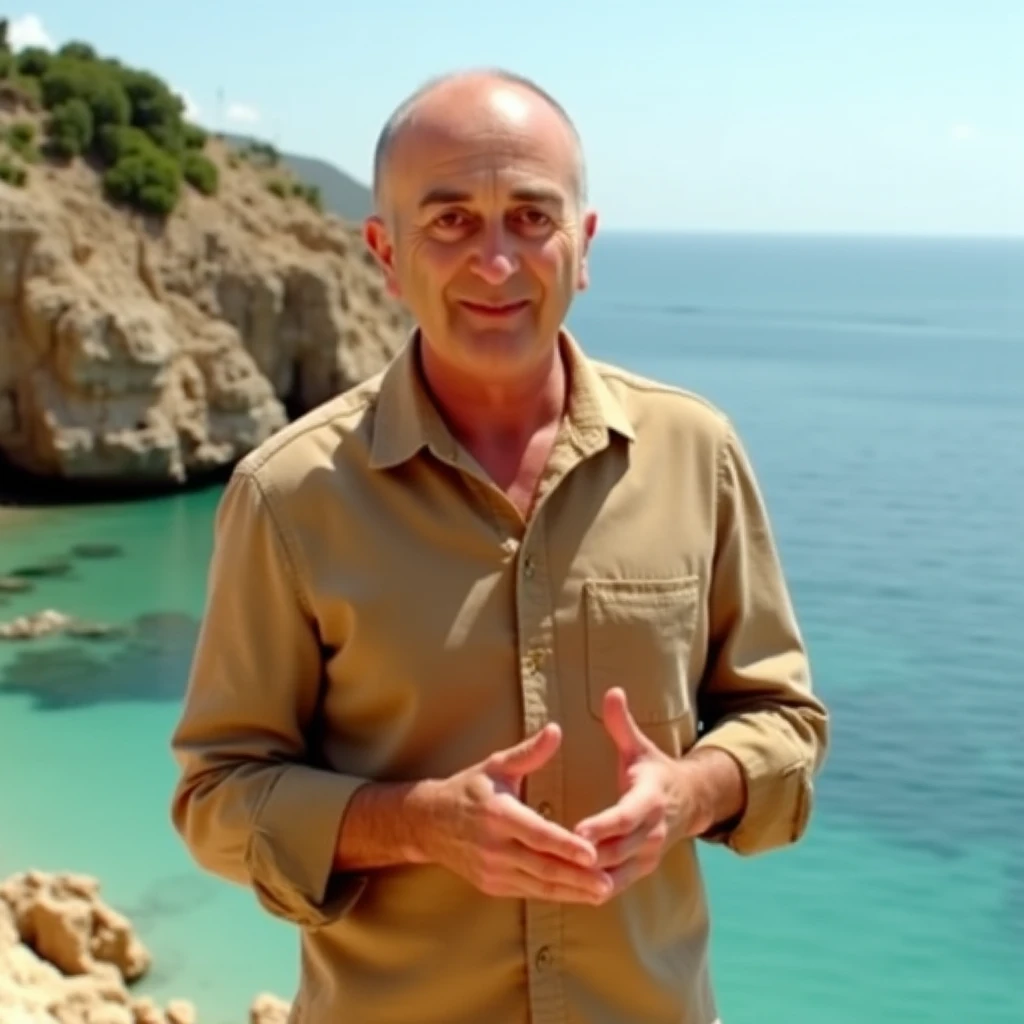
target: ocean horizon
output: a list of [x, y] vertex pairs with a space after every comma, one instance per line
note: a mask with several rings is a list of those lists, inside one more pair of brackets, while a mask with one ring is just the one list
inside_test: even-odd
[[[616, 231], [598, 234], [591, 261], [592, 285], [572, 309], [567, 326], [591, 355], [702, 395], [732, 417], [750, 452], [764, 494], [812, 662], [815, 685], [832, 712], [833, 739], [808, 836], [795, 847], [752, 859], [701, 847], [712, 918], [712, 973], [724, 1024], [878, 1024], [1022, 1024], [1024, 1013], [1024, 510], [1024, 238]], [[31, 868], [96, 875], [105, 899], [132, 919], [155, 964], [137, 993], [194, 1001], [200, 1024], [240, 1024], [260, 991], [290, 999], [298, 976], [298, 934], [260, 909], [251, 893], [198, 870], [170, 826], [169, 801], [176, 773], [169, 749], [203, 605], [219, 485], [137, 501], [102, 501], [0, 511], [0, 572], [65, 555], [79, 544], [116, 542], [120, 557], [75, 560], [73, 573], [39, 580], [31, 593], [1, 596], [0, 621], [48, 607], [85, 618], [135, 627], [130, 640], [47, 639], [0, 643], [0, 878]]]

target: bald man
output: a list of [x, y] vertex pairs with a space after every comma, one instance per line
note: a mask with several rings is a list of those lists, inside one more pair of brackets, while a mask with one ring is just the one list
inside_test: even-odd
[[697, 858], [697, 842], [719, 843], [745, 856], [795, 843], [804, 835], [828, 738], [827, 710], [812, 692], [807, 658], [752, 467], [730, 419], [701, 397], [591, 359], [563, 324], [574, 295], [588, 284], [587, 258], [595, 233], [580, 140], [565, 111], [538, 86], [505, 72], [472, 72], [432, 81], [399, 108], [381, 133], [375, 163], [376, 210], [364, 230], [391, 292], [406, 304], [416, 323], [406, 346], [383, 371], [291, 424], [240, 462], [220, 501], [204, 622], [173, 747], [180, 766], [172, 819], [200, 866], [252, 889], [262, 908], [301, 930], [301, 974], [290, 1019], [301, 1024], [709, 1024], [719, 1020], [708, 959], [709, 916]]

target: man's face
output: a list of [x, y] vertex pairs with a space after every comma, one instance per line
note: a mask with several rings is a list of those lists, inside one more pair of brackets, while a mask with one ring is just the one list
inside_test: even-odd
[[367, 221], [366, 239], [382, 264], [390, 291], [410, 309], [434, 354], [451, 367], [478, 379], [498, 381], [536, 365], [549, 355], [576, 290], [587, 286], [585, 258], [597, 219], [579, 208], [579, 158], [571, 131], [545, 103], [520, 89], [496, 84], [476, 85], [476, 94], [453, 91], [425, 101], [415, 120], [395, 140], [385, 178], [381, 215]]

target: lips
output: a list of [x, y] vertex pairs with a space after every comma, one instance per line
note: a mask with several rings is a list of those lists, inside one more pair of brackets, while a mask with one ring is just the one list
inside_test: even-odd
[[476, 315], [492, 318], [501, 318], [511, 316], [526, 308], [529, 304], [528, 300], [500, 303], [485, 303], [462, 300], [460, 304], [467, 310]]

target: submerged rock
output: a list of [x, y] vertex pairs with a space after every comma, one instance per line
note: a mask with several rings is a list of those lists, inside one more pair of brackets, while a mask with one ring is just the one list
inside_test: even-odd
[[62, 633], [85, 639], [106, 639], [123, 634], [124, 630], [117, 626], [80, 620], [53, 609], [46, 609], [39, 612], [19, 617], [7, 623], [0, 623], [0, 639], [35, 639]]
[[16, 579], [27, 579], [65, 576], [73, 570], [73, 563], [67, 559], [54, 559], [48, 561], [17, 567], [7, 575]]
[[123, 555], [123, 548], [115, 543], [93, 542], [74, 545], [71, 550], [71, 554], [75, 557], [85, 559], [101, 559], [117, 557]]
[[14, 576], [0, 576], [0, 594], [16, 594], [27, 593], [33, 590], [34, 586], [32, 582], [27, 578]]

